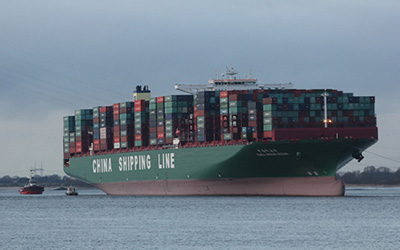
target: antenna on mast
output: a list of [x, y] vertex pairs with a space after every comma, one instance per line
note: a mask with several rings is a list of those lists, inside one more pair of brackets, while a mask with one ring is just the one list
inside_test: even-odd
[[39, 168], [36, 167], [36, 159], [34, 162], [34, 168], [30, 169], [36, 174], [36, 171], [39, 170], [40, 171], [40, 175], [43, 176], [43, 169], [44, 171], [43, 167], [43, 163], [41, 160], [41, 167]]

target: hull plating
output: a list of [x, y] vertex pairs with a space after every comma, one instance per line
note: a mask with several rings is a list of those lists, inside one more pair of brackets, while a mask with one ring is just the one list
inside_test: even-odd
[[71, 158], [69, 167], [63, 169], [68, 175], [81, 179], [98, 187], [109, 194], [118, 195], [342, 195], [344, 191], [342, 182], [335, 180], [335, 172], [353, 159], [354, 152], [361, 152], [373, 144], [377, 140], [349, 140], [342, 139], [333, 141], [313, 140], [307, 140], [296, 142], [283, 141], [245, 145], [216, 146], [158, 150], [122, 153]]

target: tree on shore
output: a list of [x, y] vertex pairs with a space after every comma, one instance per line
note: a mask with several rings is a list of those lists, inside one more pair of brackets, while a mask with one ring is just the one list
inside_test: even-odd
[[369, 166], [365, 168], [363, 172], [357, 171], [342, 173], [338, 172], [337, 177], [343, 179], [344, 182], [348, 184], [360, 184], [383, 185], [400, 185], [400, 167], [396, 172], [386, 167], [381, 167], [377, 168], [373, 166]]
[[[49, 187], [65, 186], [74, 185], [72, 186], [83, 187], [90, 187], [91, 185], [86, 183], [79, 180], [73, 179], [71, 180], [69, 177], [65, 176], [62, 177], [54, 174], [55, 175], [37, 176], [34, 177], [37, 182], [41, 185]], [[17, 176], [11, 177], [7, 175], [0, 178], [0, 186], [2, 187], [23, 186], [29, 179], [30, 178], [23, 177], [19, 177]]]

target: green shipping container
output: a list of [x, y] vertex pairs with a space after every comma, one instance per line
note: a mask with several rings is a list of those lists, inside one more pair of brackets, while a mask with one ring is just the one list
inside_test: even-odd
[[232, 139], [232, 135], [229, 133], [224, 133], [223, 136], [224, 140], [231, 140]]
[[263, 111], [272, 111], [272, 104], [266, 104], [264, 105], [263, 106]]
[[266, 124], [263, 126], [263, 130], [266, 131], [272, 131], [272, 124]]
[[168, 132], [172, 132], [173, 130], [173, 129], [171, 125], [169, 125], [165, 127], [165, 131]]

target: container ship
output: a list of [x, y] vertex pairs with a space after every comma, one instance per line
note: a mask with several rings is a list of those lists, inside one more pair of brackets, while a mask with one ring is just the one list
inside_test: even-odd
[[228, 68], [222, 80], [218, 76], [207, 84], [192, 85], [176, 84], [175, 88], [187, 93], [152, 98], [148, 86], [137, 86], [133, 93], [133, 100], [110, 105], [77, 110], [74, 115], [64, 117], [64, 170], [66, 174], [89, 183], [111, 195], [242, 195], [337, 196], [345, 195], [344, 181], [335, 177], [337, 171], [352, 160], [362, 161], [362, 152], [377, 141], [378, 135], [373, 96], [358, 96], [335, 89], [293, 89], [291, 84], [258, 84], [256, 78], [237, 79], [234, 68]]

